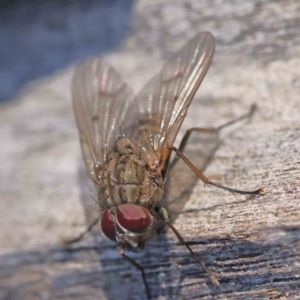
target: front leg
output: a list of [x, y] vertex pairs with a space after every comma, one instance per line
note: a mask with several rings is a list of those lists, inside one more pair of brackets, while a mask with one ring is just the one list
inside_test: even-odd
[[217, 279], [213, 273], [206, 265], [203, 259], [197, 255], [195, 253], [184, 239], [171, 222], [169, 218], [169, 215], [167, 211], [164, 207], [156, 207], [155, 210], [156, 212], [159, 216], [164, 222], [174, 233], [180, 242], [186, 247], [193, 257], [197, 263], [199, 263], [204, 270], [208, 275], [210, 279], [210, 281], [216, 286], [220, 285]]

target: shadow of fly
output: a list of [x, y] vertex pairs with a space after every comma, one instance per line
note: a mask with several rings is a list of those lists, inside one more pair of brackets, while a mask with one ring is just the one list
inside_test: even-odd
[[[72, 85], [73, 104], [84, 162], [89, 176], [95, 185], [97, 201], [99, 206], [101, 231], [109, 239], [117, 243], [118, 252], [141, 272], [147, 296], [150, 300], [150, 292], [143, 267], [126, 254], [125, 250], [137, 251], [144, 248], [159, 223], [163, 223], [168, 226], [206, 272], [213, 285], [219, 285], [217, 277], [206, 265], [202, 258], [195, 254], [190, 246], [171, 223], [167, 209], [161, 204], [166, 186], [166, 182], [178, 160], [182, 159], [197, 176], [207, 185], [217, 187], [233, 193], [259, 195], [263, 193], [263, 189], [248, 191], [234, 189], [217, 183], [204, 176], [183, 153], [186, 145], [192, 132], [218, 133], [222, 128], [240, 120], [251, 117], [256, 107], [252, 105], [250, 112], [231, 122], [216, 128], [192, 128], [187, 131], [182, 140], [179, 148], [172, 146], [194, 96], [212, 61], [215, 43], [213, 35], [207, 31], [198, 34], [164, 64], [160, 72], [145, 85], [138, 95], [134, 96], [131, 90], [116, 70], [107, 62], [100, 58], [89, 58], [76, 67]], [[71, 242], [79, 241], [99, 221], [98, 217], [85, 232]], [[176, 155], [171, 163], [169, 160], [173, 151]]]

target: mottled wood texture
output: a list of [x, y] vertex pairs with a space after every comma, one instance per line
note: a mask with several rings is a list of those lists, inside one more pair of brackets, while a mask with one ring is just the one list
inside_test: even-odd
[[[259, 109], [250, 123], [232, 127], [220, 134], [222, 141], [206, 169], [206, 174], [217, 176], [219, 181], [231, 187], [250, 189], [264, 186], [267, 191], [265, 196], [253, 198], [231, 194], [215, 188], [204, 187], [202, 183], [189, 176], [190, 170], [179, 168], [181, 182], [186, 188], [172, 192], [182, 212], [174, 217], [176, 226], [197, 253], [203, 257], [211, 269], [218, 274], [221, 285], [217, 288], [212, 287], [206, 275], [171, 232], [153, 237], [144, 253], [132, 255], [144, 267], [153, 299], [294, 299], [300, 296], [300, 171], [300, 124], [299, 120], [300, 104], [300, 1], [187, 1], [145, 0], [136, 3], [131, 32], [118, 52], [107, 56], [136, 90], [154, 73], [170, 52], [179, 48], [198, 31], [210, 30], [216, 36], [216, 51], [214, 61], [195, 99], [180, 133], [192, 126], [210, 127], [224, 123], [247, 111], [251, 103], [257, 102]], [[114, 244], [101, 237], [98, 230], [75, 245], [65, 248], [59, 245], [63, 239], [73, 237], [84, 230], [93, 213], [80, 167], [81, 158], [69, 93], [72, 69], [45, 80], [34, 83], [12, 102], [1, 106], [0, 189], [0, 252], [0, 299], [146, 299], [140, 274], [117, 254]], [[192, 142], [192, 150], [204, 150], [209, 143]], [[193, 152], [190, 159], [199, 159]]]

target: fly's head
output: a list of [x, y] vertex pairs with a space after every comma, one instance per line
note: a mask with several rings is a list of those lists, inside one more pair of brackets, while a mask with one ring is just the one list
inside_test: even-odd
[[145, 247], [145, 243], [150, 237], [152, 232], [153, 222], [153, 218], [149, 211], [144, 207], [136, 204], [126, 203], [110, 209], [105, 210], [103, 214], [100, 222], [100, 226], [104, 235], [111, 240], [116, 242], [120, 245], [118, 247], [121, 254], [125, 247], [133, 251], [136, 251]]

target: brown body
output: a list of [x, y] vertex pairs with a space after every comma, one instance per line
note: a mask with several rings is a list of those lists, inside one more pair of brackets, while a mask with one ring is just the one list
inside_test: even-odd
[[[72, 86], [72, 92], [75, 115], [80, 135], [80, 139], [83, 156], [89, 175], [95, 184], [97, 189], [102, 231], [107, 237], [118, 242], [122, 250], [127, 247], [132, 248], [144, 246], [144, 241], [150, 237], [149, 233], [153, 228], [153, 223], [150, 219], [154, 220], [158, 211], [166, 218], [168, 213], [162, 211], [158, 203], [163, 197], [165, 181], [172, 147], [179, 129], [185, 117], [192, 99], [207, 71], [212, 59], [214, 50], [214, 38], [210, 33], [204, 32], [197, 35], [178, 52], [166, 62], [161, 71], [148, 82], [136, 97], [115, 69], [106, 62], [98, 58], [92, 58], [88, 59], [76, 68]], [[145, 234], [139, 228], [131, 225], [139, 223]]]
[[[159, 203], [163, 196], [171, 152], [175, 152], [205, 184], [218, 187], [233, 193], [256, 195], [262, 194], [263, 190], [245, 191], [234, 189], [215, 183], [201, 173], [188, 159], [182, 152], [192, 131], [217, 132], [223, 128], [203, 130], [195, 127], [187, 131], [178, 150], [173, 144], [192, 100], [210, 65], [214, 50], [214, 38], [208, 31], [198, 34], [192, 39], [178, 52], [166, 62], [160, 72], [150, 80], [136, 97], [115, 69], [106, 62], [98, 58], [92, 58], [88, 59], [76, 68], [72, 86], [72, 92], [74, 108], [84, 161], [90, 177], [96, 185], [100, 216], [100, 226], [104, 235], [118, 244], [119, 253], [133, 265], [141, 271], [148, 299], [150, 299], [150, 293], [142, 267], [124, 253], [125, 248], [132, 250], [143, 249], [154, 228], [154, 222], [157, 217], [172, 229], [176, 236], [208, 274], [211, 282], [216, 285], [220, 284], [213, 274], [206, 266], [202, 259], [197, 256], [172, 224], [166, 209]], [[254, 105], [250, 113], [239, 119], [250, 117], [255, 109]], [[175, 159], [171, 164], [171, 168], [176, 163]], [[226, 126], [233, 123], [229, 122]]]
[[[210, 65], [214, 51], [214, 38], [208, 31], [198, 34], [168, 60], [158, 74], [148, 81], [139, 94], [135, 96], [116, 70], [105, 61], [98, 58], [90, 58], [81, 64], [77, 66], [72, 85], [72, 93], [75, 116], [80, 136], [80, 140], [84, 161], [90, 177], [97, 188], [100, 217], [100, 226], [105, 236], [118, 243], [118, 252], [141, 271], [147, 292], [148, 299], [150, 294], [143, 270], [137, 263], [123, 253], [126, 248], [133, 250], [144, 248], [147, 241], [150, 237], [154, 227], [154, 222], [157, 216], [173, 230], [179, 239], [183, 241], [179, 234], [170, 222], [167, 210], [158, 203], [164, 195], [164, 188], [171, 153], [174, 149], [173, 144], [192, 100]], [[189, 246], [185, 245], [189, 250], [193, 254]], [[200, 262], [205, 269], [204, 263]]]
[[105, 170], [103, 180], [104, 185], [103, 188], [106, 201], [111, 207], [126, 203], [129, 203], [141, 205], [150, 210], [152, 210], [158, 201], [162, 198], [164, 187], [164, 180], [161, 174], [158, 174], [150, 168], [145, 159], [142, 159], [140, 151], [136, 144], [125, 138], [122, 138], [117, 141], [116, 145], [110, 153], [106, 162], [101, 168]]

